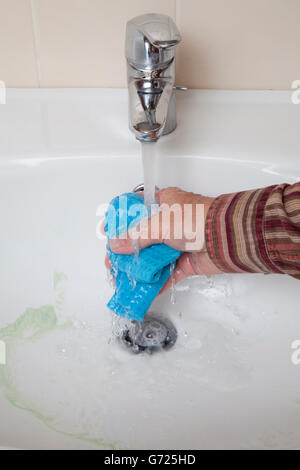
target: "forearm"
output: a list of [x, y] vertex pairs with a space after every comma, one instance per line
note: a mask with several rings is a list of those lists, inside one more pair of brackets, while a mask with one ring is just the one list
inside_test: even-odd
[[300, 279], [300, 183], [293, 185], [281, 185], [255, 190], [220, 196], [214, 201], [209, 210], [206, 220], [206, 246], [210, 259], [222, 272], [233, 273], [279, 273], [289, 274]]

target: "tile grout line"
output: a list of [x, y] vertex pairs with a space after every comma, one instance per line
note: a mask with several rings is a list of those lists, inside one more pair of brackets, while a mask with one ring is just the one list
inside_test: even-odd
[[40, 58], [38, 40], [38, 31], [37, 24], [35, 7], [34, 0], [30, 0], [31, 15], [32, 19], [33, 33], [34, 43], [35, 55], [37, 71], [38, 85], [40, 89], [42, 86], [42, 78], [41, 69]]
[[179, 7], [180, 0], [175, 0], [175, 22], [178, 27], [179, 25], [179, 15], [180, 5]]

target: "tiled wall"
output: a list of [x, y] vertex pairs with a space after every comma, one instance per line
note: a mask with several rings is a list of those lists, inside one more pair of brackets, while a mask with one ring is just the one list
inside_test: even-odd
[[177, 83], [195, 88], [240, 89], [289, 89], [293, 80], [300, 79], [300, 0], [67, 0], [0, 0], [0, 78], [10, 87], [126, 87], [126, 71], [124, 55], [124, 38], [126, 21], [134, 16], [151, 11], [170, 15], [178, 24], [183, 40], [177, 54]]

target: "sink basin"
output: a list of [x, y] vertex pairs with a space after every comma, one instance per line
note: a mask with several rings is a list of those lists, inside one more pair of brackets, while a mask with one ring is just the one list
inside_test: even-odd
[[[153, 302], [151, 310], [171, 319], [177, 330], [178, 338], [172, 349], [151, 355], [145, 354], [134, 355], [119, 342], [115, 334], [123, 325], [105, 306], [113, 291], [103, 264], [106, 242], [98, 237], [100, 207], [117, 194], [128, 191], [143, 180], [139, 145], [127, 129], [126, 90], [7, 90], [7, 105], [0, 107], [0, 124], [5, 133], [0, 146], [0, 208], [2, 229], [0, 233], [0, 294], [1, 298], [0, 337], [6, 348], [6, 365], [0, 365], [0, 446], [27, 449], [280, 449], [299, 448], [300, 430], [300, 367], [293, 363], [292, 343], [300, 338], [299, 281], [284, 275], [222, 275], [208, 279], [202, 276], [186, 280], [177, 286], [173, 304], [168, 291]], [[189, 91], [178, 99], [178, 130], [159, 141], [158, 187], [174, 186], [211, 195], [300, 180], [300, 137], [298, 129], [300, 107], [291, 104], [288, 92], [219, 92]]]

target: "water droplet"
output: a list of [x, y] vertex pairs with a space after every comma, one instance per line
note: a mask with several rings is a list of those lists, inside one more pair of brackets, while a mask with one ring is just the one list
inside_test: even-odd
[[170, 300], [173, 305], [176, 303], [176, 297], [175, 280], [175, 276], [174, 272], [175, 268], [175, 262], [172, 262], [170, 266], [170, 271], [172, 283], [171, 288], [171, 295]]
[[134, 250], [134, 255], [135, 259], [138, 258], [139, 254], [139, 246], [138, 241], [133, 239], [132, 242], [132, 243]]

